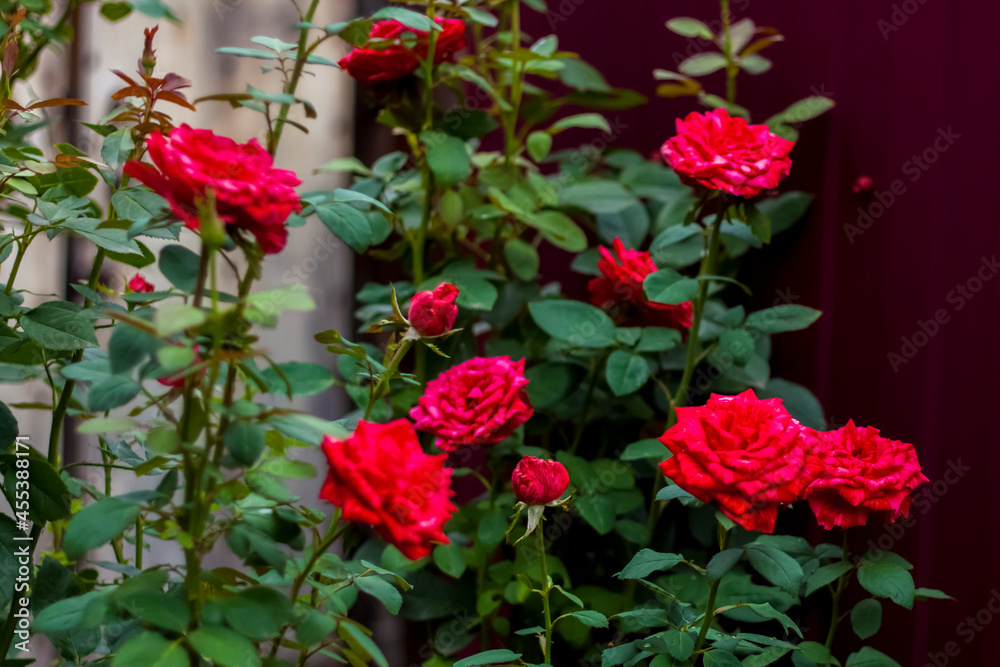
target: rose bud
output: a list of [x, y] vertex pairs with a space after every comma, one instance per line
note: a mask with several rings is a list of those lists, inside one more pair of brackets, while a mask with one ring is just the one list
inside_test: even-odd
[[515, 496], [519, 501], [529, 505], [546, 505], [560, 498], [569, 486], [569, 476], [566, 468], [559, 462], [552, 460], [545, 460], [531, 456], [526, 456], [517, 464], [512, 475], [512, 483]]
[[134, 277], [129, 280], [127, 284], [128, 291], [131, 293], [146, 293], [153, 292], [155, 288], [153, 284], [148, 282], [142, 275], [137, 273]]
[[409, 323], [421, 336], [430, 337], [439, 336], [451, 331], [458, 313], [458, 308], [455, 302], [460, 290], [450, 283], [441, 283], [432, 291], [426, 291], [418, 292], [412, 299], [408, 314]]
[[870, 176], [862, 175], [857, 178], [852, 186], [853, 193], [857, 195], [865, 195], [870, 194], [873, 188], [873, 180]]

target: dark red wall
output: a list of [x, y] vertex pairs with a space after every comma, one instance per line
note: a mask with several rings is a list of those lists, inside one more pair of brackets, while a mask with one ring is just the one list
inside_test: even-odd
[[[812, 191], [818, 198], [806, 224], [748, 263], [747, 276], [762, 303], [773, 299], [775, 289], [787, 289], [825, 314], [809, 332], [775, 337], [775, 372], [813, 388], [834, 424], [850, 419], [882, 428], [883, 434], [915, 444], [927, 475], [936, 483], [926, 501], [915, 508], [915, 524], [895, 537], [880, 529], [865, 537], [891, 543], [914, 561], [917, 585], [943, 589], [958, 600], [918, 604], [915, 614], [891, 613], [876, 642], [907, 665], [995, 665], [991, 640], [1000, 630], [1000, 619], [986, 606], [1000, 586], [1000, 520], [993, 515], [1000, 510], [1000, 442], [997, 437], [1000, 359], [996, 333], [1000, 286], [995, 263], [1000, 225], [996, 193], [1000, 179], [996, 24], [1000, 24], [1000, 4], [967, 0], [846, 1], [826, 2], [732, 0], [735, 15], [781, 29], [787, 41], [768, 50], [776, 66], [763, 76], [743, 78], [738, 97], [760, 120], [813, 92], [831, 96], [838, 105], [829, 115], [807, 125], [793, 154], [793, 173], [782, 187]], [[650, 105], [619, 115], [626, 128], [616, 145], [652, 152], [673, 132], [673, 119], [695, 108], [692, 101], [654, 98], [653, 68], [676, 69], [675, 55], [703, 46], [667, 32], [663, 22], [677, 15], [717, 20], [718, 8], [710, 2], [647, 0], [550, 0], [550, 12], [527, 23], [534, 37], [556, 32], [564, 49], [575, 51], [602, 70], [612, 84], [636, 89], [651, 97]], [[864, 173], [871, 176], [880, 195], [864, 203], [850, 192], [853, 180]], [[859, 205], [872, 216], [867, 229], [859, 226]], [[926, 153], [928, 163], [923, 171], [913, 159]], [[893, 368], [890, 353], [904, 358]], [[714, 80], [714, 92], [721, 92], [721, 77]], [[962, 476], [945, 474], [962, 465]]]

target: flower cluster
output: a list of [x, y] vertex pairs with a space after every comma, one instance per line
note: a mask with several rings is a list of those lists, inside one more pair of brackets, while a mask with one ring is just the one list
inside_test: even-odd
[[292, 171], [275, 168], [270, 154], [253, 139], [244, 145], [206, 130], [183, 125], [171, 131], [168, 137], [160, 133], [151, 134], [147, 140], [149, 155], [155, 167], [136, 161], [128, 162], [123, 171], [142, 182], [168, 201], [173, 211], [189, 229], [197, 230], [201, 228], [200, 211], [214, 196], [217, 214], [229, 231], [238, 230], [254, 236], [265, 254], [277, 253], [285, 247], [288, 232], [285, 224], [290, 215], [301, 210], [301, 201], [294, 188], [302, 183]]
[[[339, 66], [363, 85], [397, 80], [414, 72], [427, 57], [429, 48], [430, 36], [428, 32], [414, 29], [394, 20], [376, 22], [372, 30], [369, 42], [365, 47], [355, 49], [339, 61]], [[435, 21], [441, 28], [436, 38], [434, 62], [439, 63], [449, 59], [456, 53], [465, 48], [465, 24], [459, 19], [446, 19], [438, 17]]]
[[634, 320], [641, 324], [679, 329], [690, 329], [692, 322], [693, 312], [691, 302], [686, 302], [675, 306], [649, 301], [644, 297], [643, 280], [658, 269], [648, 252], [626, 249], [620, 238], [614, 238], [611, 250], [601, 246], [598, 268], [603, 276], [591, 280], [588, 284], [591, 303], [611, 313], [620, 324], [627, 324]]
[[743, 118], [730, 116], [725, 109], [720, 108], [704, 114], [692, 112], [685, 118], [676, 120], [676, 135], [665, 142], [661, 150], [664, 159], [684, 182], [745, 197], [754, 197], [763, 190], [774, 188], [790, 172], [791, 161], [788, 155], [795, 143], [771, 133], [767, 125], [750, 125]]
[[913, 489], [925, 482], [912, 445], [879, 437], [876, 428], [858, 428], [852, 423], [835, 432], [819, 432], [804, 426], [791, 417], [779, 399], [758, 399], [751, 389], [737, 396], [712, 395], [705, 407], [677, 408], [678, 422], [659, 439], [674, 455], [660, 464], [662, 473], [703, 502], [715, 502], [726, 516], [746, 529], [772, 533], [780, 506], [806, 498], [824, 528], [864, 525], [871, 514], [879, 514], [889, 523], [908, 513]]

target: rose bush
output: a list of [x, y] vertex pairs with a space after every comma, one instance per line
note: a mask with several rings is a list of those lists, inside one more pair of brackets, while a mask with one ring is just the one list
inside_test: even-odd
[[[546, 8], [535, 0], [412, 3], [326, 26], [316, 22], [319, 0], [290, 9], [297, 45], [264, 35], [220, 52], [266, 62], [264, 82], [188, 102], [183, 76], [157, 71], [154, 27], [132, 37], [140, 67], [111, 98], [117, 106], [93, 130], [100, 150], [44, 144], [35, 110], [79, 100], [4, 101], [0, 262], [9, 269], [0, 302], [0, 368], [4, 382], [45, 381], [52, 403], [0, 404], [0, 486], [13, 512], [0, 515], [0, 535], [27, 545], [30, 566], [0, 548], [0, 573], [27, 571], [27, 592], [0, 586], [0, 657], [18, 666], [31, 635], [48, 637], [63, 665], [285, 667], [332, 663], [389, 666], [380, 646], [407, 646], [406, 662], [427, 667], [494, 665], [899, 667], [877, 638], [884, 602], [904, 607], [945, 594], [918, 586], [905, 558], [877, 550], [854, 553], [846, 530], [905, 517], [924, 478], [915, 447], [850, 424], [833, 429], [810, 390], [772, 374], [768, 357], [778, 334], [807, 328], [821, 313], [801, 304], [777, 302], [759, 310], [740, 259], [809, 215], [810, 194], [779, 191], [800, 125], [833, 105], [817, 95], [755, 125], [735, 97], [737, 76], [765, 72], [762, 50], [782, 41], [776, 30], [733, 18], [724, 0], [717, 30], [692, 17], [670, 21], [669, 29], [710, 49], [658, 73], [658, 93], [708, 107], [677, 122], [677, 135], [646, 137], [643, 153], [623, 148], [606, 116], [646, 102], [560, 46], [556, 34], [530, 38], [521, 30], [523, 10]], [[266, 285], [265, 264], [306, 224], [337, 237], [386, 279], [359, 286], [352, 329], [315, 335], [330, 356], [302, 362], [303, 350], [262, 348], [260, 330], [285, 325], [284, 311], [316, 308], [303, 284]], [[316, 110], [297, 89], [304, 76], [351, 76], [399, 148], [372, 163], [336, 158], [320, 168], [323, 184], [301, 193], [299, 176], [280, 167], [283, 132], [307, 128]], [[3, 16], [3, 89], [18, 96], [45, 46], [67, 36], [79, 2], [49, 18], [49, 3], [33, 2]], [[18, 274], [30, 246], [69, 236], [96, 246], [93, 271], [64, 298], [30, 292]], [[166, 110], [221, 103], [256, 112], [260, 144], [173, 122]], [[49, 437], [19, 442], [16, 411], [51, 410]], [[101, 4], [109, 21], [135, 11], [174, 16], [160, 1]], [[804, 538], [799, 507], [808, 505], [834, 538], [814, 544]], [[351, 406], [333, 421], [304, 413], [306, 405], [331, 406], [334, 387]], [[725, 96], [712, 94], [692, 73], [724, 70]], [[329, 40], [342, 42], [341, 72], [316, 51]], [[67, 428], [94, 454], [84, 461], [62, 441]], [[848, 620], [864, 646], [850, 653], [839, 625]], [[406, 623], [364, 626], [381, 607]], [[138, 273], [155, 263], [162, 277], [155, 288]], [[574, 148], [562, 133], [569, 129], [594, 140]]]

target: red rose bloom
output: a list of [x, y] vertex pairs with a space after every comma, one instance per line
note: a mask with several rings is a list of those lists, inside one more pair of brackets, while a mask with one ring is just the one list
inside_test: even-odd
[[[187, 369], [182, 369], [157, 379], [160, 384], [167, 387], [177, 387], [184, 386], [187, 378]], [[200, 363], [200, 348], [196, 345], [192, 345], [191, 348], [194, 352], [194, 359], [189, 367], [196, 365]], [[203, 367], [200, 372], [200, 377], [204, 378], [208, 369]], [[179, 343], [174, 343], [179, 347], [182, 345]]]
[[[429, 33], [408, 27], [394, 20], [376, 22], [370, 35], [370, 40], [379, 42], [376, 48], [356, 48], [337, 63], [360, 83], [369, 84], [396, 80], [414, 72], [427, 57], [430, 37]], [[449, 59], [456, 53], [465, 48], [465, 24], [460, 19], [446, 19], [438, 17], [434, 21], [443, 28], [438, 34], [435, 46], [435, 64]], [[405, 32], [416, 36], [416, 44], [411, 50], [402, 39]]]
[[692, 112], [684, 119], [676, 119], [677, 135], [666, 141], [660, 150], [664, 159], [683, 181], [691, 185], [696, 183], [712, 189], [722, 190], [738, 196], [753, 197], [765, 189], [774, 188], [790, 172], [791, 160], [787, 157], [795, 143], [771, 133], [767, 125], [749, 125], [743, 118], [730, 116], [726, 110], [721, 108], [704, 114]]
[[677, 408], [677, 423], [659, 439], [673, 453], [673, 457], [659, 464], [663, 473], [681, 487], [703, 502], [715, 502], [726, 516], [747, 529], [770, 533], [774, 530], [777, 512], [781, 504], [796, 501], [822, 467], [811, 451], [819, 444], [816, 435], [793, 419], [782, 405], [781, 399], [759, 400], [751, 389], [736, 396], [712, 395], [704, 407]]
[[253, 234], [264, 253], [278, 253], [285, 245], [287, 237], [286, 219], [294, 212], [301, 211], [301, 202], [294, 188], [301, 183], [294, 172], [274, 168], [271, 156], [253, 138], [247, 144], [238, 144], [229, 138], [218, 136], [207, 130], [200, 130], [183, 125], [171, 131], [168, 138], [157, 132], [147, 138], [149, 155], [156, 168], [136, 161], [128, 162], [123, 170], [166, 198], [174, 212], [190, 230], [198, 230], [200, 226], [198, 207], [210, 190], [214, 195], [219, 217], [229, 230], [236, 229]]
[[693, 318], [693, 310], [690, 302], [674, 305], [653, 302], [646, 299], [643, 289], [643, 280], [658, 269], [648, 252], [626, 249], [620, 238], [614, 238], [612, 250], [600, 246], [601, 259], [597, 263], [603, 276], [589, 281], [588, 286], [592, 304], [612, 313], [620, 324], [637, 318], [641, 324], [679, 329], [690, 329]]
[[453, 328], [458, 312], [458, 308], [455, 302], [459, 293], [459, 288], [447, 282], [439, 284], [433, 291], [426, 291], [418, 292], [412, 299], [408, 314], [409, 323], [420, 335], [429, 337], [438, 336], [448, 332]]
[[128, 291], [132, 293], [149, 293], [154, 291], [154, 285], [146, 281], [142, 275], [137, 273], [134, 277], [129, 280], [127, 284]]
[[531, 456], [525, 456], [516, 466], [512, 475], [512, 483], [514, 494], [518, 501], [531, 505], [546, 505], [560, 498], [568, 487], [570, 481], [567, 469], [559, 462], [552, 460], [545, 460]]
[[429, 555], [434, 544], [450, 543], [442, 529], [456, 510], [450, 499], [453, 494], [450, 484], [452, 471], [444, 467], [446, 455], [428, 455], [423, 452], [412, 425], [402, 418], [384, 425], [361, 421], [352, 435], [342, 441], [326, 436], [322, 445], [329, 464], [329, 472], [319, 497], [341, 508], [343, 519], [372, 525], [375, 532], [411, 559], [415, 560]]
[[475, 358], [452, 367], [428, 383], [424, 394], [410, 413], [417, 429], [437, 435], [436, 445], [446, 451], [453, 451], [462, 445], [477, 445], [496, 444], [508, 437], [531, 417], [533, 409], [525, 389], [528, 382], [524, 375], [524, 359], [513, 363], [509, 357]]
[[824, 467], [818, 478], [809, 485], [804, 494], [821, 525], [829, 530], [837, 526], [844, 528], [865, 525], [871, 513], [882, 515], [887, 523], [894, 523], [898, 518], [908, 515], [913, 498], [912, 490], [929, 480], [924, 476], [912, 445], [879, 436], [879, 430], [872, 427], [858, 427], [852, 421], [837, 431], [818, 433], [820, 445], [815, 452]]

